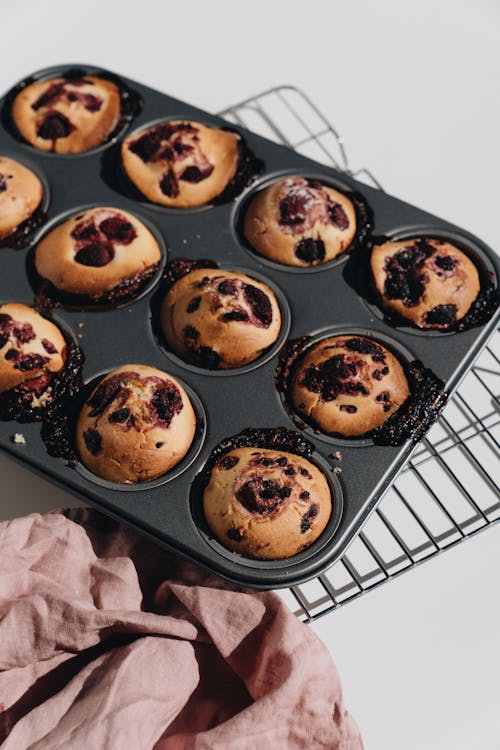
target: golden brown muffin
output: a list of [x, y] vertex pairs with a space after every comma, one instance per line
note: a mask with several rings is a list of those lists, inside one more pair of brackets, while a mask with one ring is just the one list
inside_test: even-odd
[[50, 397], [50, 383], [54, 374], [60, 372], [64, 366], [66, 353], [66, 341], [56, 325], [25, 304], [12, 302], [0, 305], [0, 394], [11, 392], [10, 396], [18, 397], [30, 407], [42, 406]]
[[464, 317], [479, 293], [480, 285], [478, 271], [470, 259], [451, 243], [436, 239], [411, 239], [400, 241], [389, 241], [374, 247], [371, 256], [372, 278], [384, 308], [408, 319], [420, 328], [446, 329]]
[[171, 120], [161, 123], [126, 138], [122, 144], [122, 160], [125, 171], [131, 181], [148, 200], [165, 206], [186, 208], [206, 204], [221, 194], [235, 175], [238, 167], [240, 137], [236, 134], [190, 121]]
[[364, 435], [380, 425], [404, 403], [411, 392], [403, 368], [394, 355], [384, 347], [368, 338], [344, 335], [325, 339], [311, 346], [298, 362], [292, 373], [290, 395], [293, 408], [302, 417], [326, 434], [337, 434], [347, 437]]
[[146, 366], [133, 364], [121, 366], [108, 374], [100, 383], [83, 406], [77, 424], [76, 439], [78, 451], [83, 464], [93, 473], [110, 481], [125, 483], [138, 483], [152, 480], [173, 468], [188, 452], [195, 434], [196, 418], [189, 397], [178, 381], [165, 372]]
[[161, 255], [158, 243], [149, 229], [133, 215], [120, 209], [101, 207], [80, 212], [54, 229], [42, 239], [35, 251], [35, 266], [39, 275], [52, 283], [55, 288], [63, 294], [85, 296], [96, 302], [104, 301], [137, 292], [154, 273], [160, 261]]
[[205, 517], [210, 528], [220, 542], [234, 551], [250, 557], [273, 560], [290, 557], [311, 545], [325, 529], [332, 512], [332, 498], [328, 482], [322, 472], [308, 460], [292, 453], [260, 448], [245, 447], [233, 449], [221, 457], [211, 471], [209, 482], [204, 490], [203, 503]]
[[306, 267], [313, 266], [330, 261], [346, 250], [354, 239], [357, 227], [355, 208], [351, 200], [344, 194], [318, 181], [299, 177], [284, 177], [259, 192], [251, 202], [244, 218], [244, 235], [252, 247], [260, 254], [269, 259], [285, 265]]
[[161, 309], [161, 325], [168, 346], [184, 360], [211, 369], [228, 369], [242, 366], [253, 361], [275, 342], [279, 335], [281, 327], [281, 316], [280, 309], [273, 291], [265, 284], [241, 273], [207, 268], [200, 268], [192, 271], [174, 283], [165, 296]]
[[94, 76], [85, 76], [80, 78], [69, 79], [62, 77], [36, 81], [25, 88], [15, 97], [12, 107], [13, 119], [21, 135], [30, 143], [38, 149], [64, 154], [83, 152], [97, 146], [106, 141], [118, 124], [121, 114], [120, 92], [117, 86], [111, 81]]
[[20, 226], [31, 217], [41, 204], [43, 193], [42, 185], [38, 177], [29, 169], [15, 160], [0, 156], [0, 240], [14, 234]]

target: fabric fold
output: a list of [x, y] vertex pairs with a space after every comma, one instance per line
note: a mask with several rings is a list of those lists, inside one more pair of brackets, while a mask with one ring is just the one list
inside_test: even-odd
[[79, 750], [173, 750], [297, 748], [327, 748], [331, 750], [363, 750], [358, 728], [344, 707], [339, 678], [327, 649], [288, 609], [276, 593], [243, 591], [162, 549], [139, 534], [88, 508], [42, 515], [36, 514], [0, 524], [0, 740], [5, 750]]

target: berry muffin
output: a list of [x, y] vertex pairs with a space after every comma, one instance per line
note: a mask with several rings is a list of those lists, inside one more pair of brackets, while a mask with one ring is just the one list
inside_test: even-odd
[[337, 336], [322, 340], [308, 348], [293, 369], [289, 390], [291, 404], [295, 412], [322, 432], [349, 437], [365, 435], [380, 425], [404, 403], [410, 394], [409, 385], [402, 366], [392, 353], [379, 344], [370, 339], [358, 336]]
[[74, 296], [93, 303], [118, 301], [136, 295], [158, 268], [161, 257], [159, 245], [152, 233], [133, 215], [120, 209], [99, 207], [80, 212], [55, 228], [41, 240], [35, 251], [35, 268], [40, 277], [50, 282], [61, 296], [70, 298]]
[[124, 483], [138, 483], [152, 480], [173, 468], [187, 453], [195, 436], [196, 418], [189, 398], [182, 386], [170, 375], [154, 368], [141, 365], [125, 365], [112, 371], [102, 380], [83, 406], [78, 419], [76, 434], [76, 444], [82, 463], [93, 473], [110, 481]]
[[37, 81], [27, 86], [15, 97], [12, 107], [13, 120], [23, 138], [38, 149], [64, 154], [79, 153], [93, 148], [105, 142], [118, 125], [121, 115], [121, 101], [119, 88], [112, 82], [95, 76], [86, 76], [79, 78], [67, 78], [61, 77]]
[[19, 410], [32, 411], [47, 406], [51, 398], [51, 384], [56, 374], [61, 372], [65, 364], [66, 352], [66, 341], [56, 325], [42, 316], [32, 308], [20, 303], [13, 302], [0, 305], [0, 416], [5, 417]]
[[182, 208], [199, 206], [208, 203], [220, 195], [235, 176], [238, 168], [240, 139], [236, 133], [206, 126], [196, 122], [175, 120], [163, 122], [125, 139], [122, 145], [122, 161], [125, 172], [131, 181], [148, 200], [164, 206]]
[[163, 334], [170, 349], [185, 361], [210, 369], [228, 369], [243, 366], [256, 359], [278, 339], [281, 327], [281, 315], [279, 306], [273, 291], [265, 284], [242, 273], [208, 268], [197, 268], [176, 281], [169, 289], [162, 303], [160, 316]]
[[29, 169], [15, 160], [0, 156], [0, 241], [16, 233], [24, 222], [30, 219], [40, 206], [43, 195], [42, 185], [38, 177]]
[[451, 243], [436, 239], [413, 239], [400, 241], [389, 241], [373, 247], [371, 258], [371, 271], [374, 286], [383, 308], [407, 319], [420, 328], [448, 329], [466, 315], [480, 291], [480, 283], [478, 271], [470, 259]]
[[244, 218], [243, 235], [257, 253], [269, 259], [285, 265], [304, 267], [313, 266], [330, 261], [349, 248], [355, 237], [357, 229], [356, 211], [353, 203], [346, 195], [318, 181], [299, 177], [287, 177], [277, 181], [257, 194], [250, 204]]
[[232, 550], [249, 557], [269, 560], [287, 558], [298, 553], [312, 544], [324, 530], [332, 514], [332, 498], [328, 482], [322, 472], [307, 459], [292, 453], [253, 447], [234, 448], [221, 457], [212, 468], [203, 496], [204, 514], [209, 527], [220, 542]]

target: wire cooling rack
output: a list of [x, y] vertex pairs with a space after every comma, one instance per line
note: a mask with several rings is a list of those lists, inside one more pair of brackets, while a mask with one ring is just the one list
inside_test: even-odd
[[[299, 619], [309, 622], [329, 612], [479, 532], [500, 520], [500, 497], [498, 489], [500, 482], [500, 406], [498, 392], [500, 373], [500, 328], [493, 335], [437, 422], [417, 448], [400, 475], [342, 558], [323, 574], [309, 582], [281, 593]], [[266, 92], [229, 108], [221, 113], [225, 118], [379, 188], [384, 189], [367, 168], [351, 170], [342, 138], [308, 97], [295, 87], [283, 86]]]

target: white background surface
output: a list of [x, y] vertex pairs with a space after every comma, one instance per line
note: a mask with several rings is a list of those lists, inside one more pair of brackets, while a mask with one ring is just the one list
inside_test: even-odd
[[[464, 226], [494, 246], [499, 244], [500, 157], [499, 153], [500, 5], [496, 0], [390, 0], [343, 2], [336, 0], [228, 2], [200, 0], [178, 3], [144, 0], [137, 2], [1, 0], [0, 9], [2, 48], [0, 91], [36, 68], [60, 62], [91, 62], [107, 67], [214, 112], [271, 86], [290, 82], [304, 89], [345, 136], [353, 166], [369, 166], [390, 192]], [[499, 578], [500, 560], [500, 527], [496, 527], [318, 622], [314, 628], [330, 648], [343, 678], [347, 703], [363, 731], [366, 750], [499, 750], [500, 744], [498, 634], [500, 630]], [[77, 502], [1, 457], [2, 488], [0, 517], [6, 518]]]

